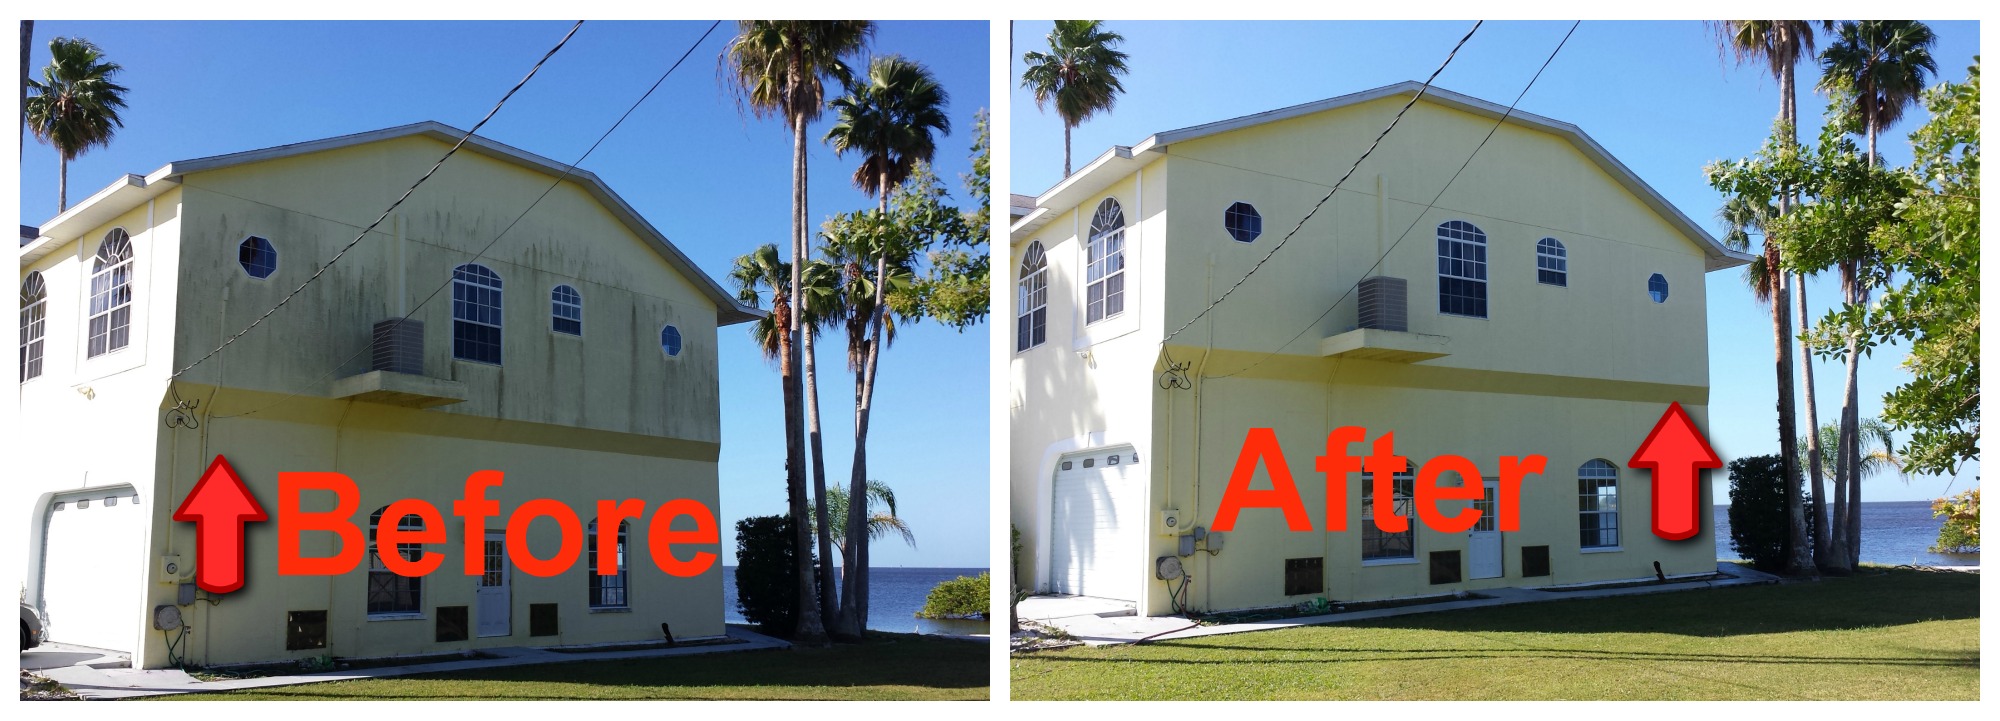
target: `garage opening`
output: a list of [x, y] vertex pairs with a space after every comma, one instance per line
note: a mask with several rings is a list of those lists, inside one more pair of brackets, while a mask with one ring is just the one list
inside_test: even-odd
[[40, 607], [51, 641], [125, 652], [135, 652], [146, 615], [141, 595], [146, 514], [131, 485], [123, 485], [55, 495], [47, 509], [41, 541]]
[[1145, 568], [1142, 545], [1146, 520], [1143, 507], [1145, 475], [1137, 469], [1137, 454], [1128, 446], [1064, 456], [1058, 463], [1053, 486], [1053, 500], [1050, 567], [1052, 592], [1136, 602]]

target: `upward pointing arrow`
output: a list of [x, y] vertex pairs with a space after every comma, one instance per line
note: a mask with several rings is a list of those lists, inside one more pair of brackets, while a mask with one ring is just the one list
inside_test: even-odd
[[1652, 524], [1654, 534], [1666, 540], [1684, 540], [1698, 533], [1699, 486], [1697, 468], [1721, 468], [1722, 462], [1678, 402], [1673, 402], [1629, 461], [1630, 468], [1652, 468]]
[[214, 593], [230, 593], [244, 586], [244, 536], [246, 522], [267, 520], [267, 515], [221, 454], [217, 456], [173, 515], [173, 520], [196, 523], [196, 583], [199, 588]]

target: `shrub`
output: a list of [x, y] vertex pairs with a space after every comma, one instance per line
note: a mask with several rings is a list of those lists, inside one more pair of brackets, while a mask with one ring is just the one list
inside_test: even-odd
[[990, 610], [990, 573], [982, 573], [975, 577], [960, 577], [940, 583], [930, 591], [923, 608], [916, 614], [919, 618], [942, 619], [957, 619], [986, 618]]
[[796, 629], [797, 589], [797, 569], [793, 543], [794, 526], [789, 516], [746, 517], [736, 523], [737, 558], [736, 581], [738, 610], [746, 620], [759, 626], [761, 632], [788, 638]]
[[[1739, 458], [1729, 463], [1730, 500], [1728, 515], [1732, 545], [1736, 552], [1758, 570], [1775, 573], [1784, 570], [1789, 552], [1789, 525], [1786, 509], [1783, 469], [1777, 454]], [[1802, 491], [1808, 538], [1814, 524], [1815, 503], [1808, 492]]]
[[1940, 553], [1977, 553], [1980, 547], [1979, 534], [1979, 489], [1975, 488], [1949, 498], [1935, 500], [1932, 505], [1933, 517], [1945, 517], [1936, 544], [1929, 550]]

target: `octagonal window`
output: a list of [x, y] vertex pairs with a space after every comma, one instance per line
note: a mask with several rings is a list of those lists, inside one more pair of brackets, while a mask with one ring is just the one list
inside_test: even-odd
[[275, 271], [277, 264], [277, 254], [273, 245], [266, 238], [251, 236], [242, 241], [239, 247], [239, 263], [246, 273], [252, 277], [260, 279], [268, 278]]
[[1236, 202], [1225, 211], [1225, 228], [1236, 241], [1247, 243], [1252, 242], [1262, 233], [1262, 216], [1250, 203]]

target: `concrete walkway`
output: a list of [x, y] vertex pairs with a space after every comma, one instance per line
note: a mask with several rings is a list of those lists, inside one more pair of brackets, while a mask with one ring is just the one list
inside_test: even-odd
[[726, 634], [737, 643], [601, 652], [557, 652], [545, 647], [508, 647], [479, 650], [498, 657], [432, 663], [205, 682], [176, 669], [146, 670], [68, 666], [43, 670], [40, 674], [60, 683], [86, 701], [263, 688], [324, 682], [389, 677], [425, 673], [473, 670], [556, 663], [653, 658], [770, 649], [789, 648], [791, 643], [731, 626]]
[[[1615, 588], [1579, 588], [1561, 591], [1562, 587], [1482, 589], [1476, 593], [1487, 597], [1267, 621], [1201, 626], [1183, 617], [1104, 617], [1093, 615], [1075, 615], [1037, 620], [1056, 626], [1087, 645], [1110, 645], [1149, 641], [1174, 640], [1346, 622], [1464, 609], [1561, 600], [1602, 598], [1710, 588], [1778, 583], [1778, 577], [1729, 563], [1719, 563], [1717, 569], [1722, 578], [1673, 582], [1663, 584], [1653, 583]], [[1023, 617], [1029, 617], [1026, 600], [1021, 605]]]
[[73, 666], [84, 666], [96, 668], [125, 668], [131, 665], [129, 653], [63, 643], [45, 642], [34, 648], [20, 652], [21, 670], [32, 671]]

